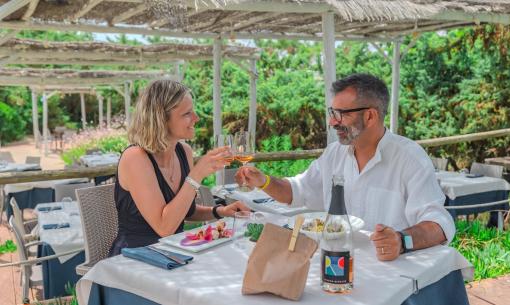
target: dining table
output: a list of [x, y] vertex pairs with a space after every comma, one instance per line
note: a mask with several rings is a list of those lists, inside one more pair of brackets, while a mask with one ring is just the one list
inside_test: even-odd
[[37, 205], [34, 210], [37, 216], [39, 228], [39, 236], [41, 243], [38, 247], [38, 257], [41, 257], [68, 252], [77, 251], [73, 254], [65, 255], [60, 257], [42, 262], [43, 294], [45, 299], [54, 298], [69, 295], [66, 289], [66, 285], [74, 286], [80, 277], [76, 272], [76, 266], [85, 261], [84, 244], [83, 232], [78, 204], [76, 201], [58, 202], [42, 203]]
[[[246, 305], [265, 304], [331, 304], [358, 305], [362, 304], [381, 305], [403, 304], [408, 305], [428, 304], [443, 305], [452, 304], [461, 305], [468, 304], [467, 296], [463, 281], [472, 279], [474, 267], [455, 249], [445, 245], [441, 245], [404, 254], [393, 261], [384, 262], [377, 259], [375, 249], [369, 238], [371, 232], [361, 230], [353, 234], [354, 246], [354, 287], [350, 294], [332, 294], [322, 291], [320, 283], [320, 249], [311, 257], [308, 277], [302, 296], [298, 302], [284, 299], [268, 293], [244, 296], [241, 292], [245, 270], [255, 243], [250, 243], [244, 248], [237, 247], [230, 241], [218, 245], [195, 253], [160, 242], [154, 246], [181, 254], [193, 256], [193, 260], [184, 266], [169, 270], [121, 255], [114, 256], [100, 261], [80, 279], [76, 288], [79, 305], [118, 304], [166, 304], [209, 305], [240, 304]], [[277, 217], [266, 221], [279, 225], [288, 224], [288, 218], [277, 214]], [[282, 280], [293, 281], [287, 278]]]

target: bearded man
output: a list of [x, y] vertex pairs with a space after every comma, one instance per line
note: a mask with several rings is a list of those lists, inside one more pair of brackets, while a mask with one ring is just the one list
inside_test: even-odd
[[266, 175], [254, 167], [243, 167], [236, 173], [236, 180], [240, 183], [246, 183], [252, 187], [259, 187], [276, 200], [296, 207], [305, 206], [313, 210], [328, 210], [331, 196], [332, 176], [340, 176], [344, 177], [345, 200], [348, 213], [364, 220], [366, 230], [372, 231], [371, 239], [376, 249], [378, 259], [384, 261], [395, 260], [401, 253], [448, 243], [453, 239], [455, 232], [453, 219], [444, 207], [445, 197], [436, 179], [432, 162], [421, 146], [409, 139], [392, 133], [384, 127], [384, 119], [387, 113], [389, 95], [387, 87], [383, 81], [374, 76], [366, 74], [355, 74], [333, 82], [332, 89], [334, 95], [332, 106], [328, 109], [329, 123], [337, 132], [339, 141], [329, 144], [321, 156], [313, 162], [305, 172], [294, 177], [280, 179]]

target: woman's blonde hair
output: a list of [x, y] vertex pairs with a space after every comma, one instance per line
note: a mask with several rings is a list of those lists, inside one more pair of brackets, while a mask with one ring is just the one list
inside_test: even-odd
[[177, 106], [190, 91], [187, 87], [180, 83], [169, 79], [153, 80], [145, 89], [136, 106], [132, 121], [128, 131], [128, 138], [130, 143], [138, 145], [150, 153], [154, 153], [161, 152], [167, 149], [169, 144], [169, 137], [168, 122], [170, 118], [171, 110]]

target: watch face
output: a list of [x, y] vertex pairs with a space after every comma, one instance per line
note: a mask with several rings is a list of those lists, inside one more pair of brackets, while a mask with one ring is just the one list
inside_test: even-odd
[[408, 235], [404, 235], [404, 246], [406, 250], [412, 250], [413, 248], [413, 241], [412, 236]]

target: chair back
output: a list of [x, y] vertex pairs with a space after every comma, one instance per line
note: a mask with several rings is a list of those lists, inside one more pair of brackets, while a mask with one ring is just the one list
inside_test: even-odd
[[470, 173], [475, 174], [480, 174], [486, 176], [497, 178], [502, 178], [503, 174], [503, 166], [497, 165], [486, 164], [475, 162], [471, 165]]
[[36, 164], [40, 165], [41, 159], [39, 156], [27, 156], [25, 162], [27, 164]]
[[76, 194], [75, 190], [77, 189], [93, 187], [95, 183], [91, 183], [87, 182], [87, 183], [62, 184], [58, 184], [54, 186], [55, 192], [55, 201], [58, 202], [62, 201], [62, 199], [66, 197], [70, 197], [73, 201], [76, 201]]
[[236, 183], [235, 178], [235, 174], [237, 173], [238, 169], [239, 168], [233, 168], [229, 169], [225, 169], [225, 179], [224, 177], [225, 184], [232, 184]]
[[23, 214], [16, 201], [14, 197], [13, 196], [10, 200], [10, 204], [12, 208], [12, 212], [13, 214], [10, 220], [9, 221], [12, 219], [14, 225], [20, 233], [23, 238], [27, 233], [24, 224], [23, 218]]
[[431, 159], [435, 169], [440, 170], [447, 170], [448, 160], [449, 159], [443, 158], [439, 158], [431, 157]]
[[116, 205], [114, 199], [114, 184], [103, 185], [87, 188], [76, 189], [76, 195], [79, 203], [85, 246], [85, 255], [86, 259], [84, 265], [91, 268], [95, 264], [101, 260], [107, 258], [112, 244], [118, 233], [118, 222]]
[[201, 185], [198, 192], [197, 200], [197, 204], [204, 206], [215, 206], [215, 203], [213, 195], [211, 191], [207, 186]]
[[24, 237], [23, 239], [24, 234], [19, 229], [18, 223], [17, 225], [16, 222], [15, 217], [14, 215], [9, 218], [9, 224], [14, 234], [14, 237], [16, 242], [18, 254], [21, 261], [29, 259], [28, 258], [28, 253], [26, 249], [25, 242]]
[[0, 154], [0, 160], [2, 160], [11, 163], [15, 163], [15, 162], [11, 153], [12, 152], [6, 151], [1, 151]]

